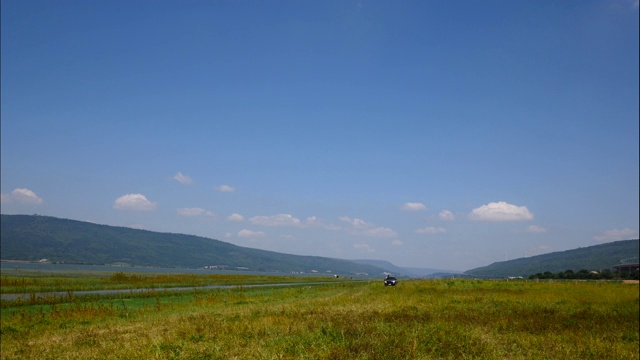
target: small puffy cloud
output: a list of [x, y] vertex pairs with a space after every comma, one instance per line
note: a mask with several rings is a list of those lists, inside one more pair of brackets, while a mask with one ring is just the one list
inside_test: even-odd
[[541, 233], [546, 233], [547, 231], [548, 230], [544, 228], [536, 225], [531, 225], [526, 228], [525, 232], [530, 233], [540, 234]]
[[208, 211], [204, 209], [195, 207], [197, 208], [178, 208], [177, 211], [178, 215], [186, 217], [191, 217], [203, 215], [204, 215], [213, 217], [217, 215], [214, 212]]
[[376, 228], [369, 229], [363, 232], [362, 235], [373, 237], [386, 237], [384, 238], [393, 237], [397, 237], [398, 235], [396, 232], [391, 229], [383, 227], [374, 227]]
[[470, 217], [472, 220], [485, 221], [513, 221], [532, 220], [534, 217], [532, 213], [528, 210], [526, 206], [517, 206], [502, 201], [500, 202], [494, 202], [484, 205], [472, 210]]
[[605, 232], [594, 237], [595, 240], [603, 242], [607, 242], [619, 240], [626, 240], [638, 237], [638, 230], [633, 230], [629, 228], [618, 230], [620, 229], [614, 229], [605, 231]]
[[426, 209], [426, 207], [424, 204], [417, 202], [408, 202], [404, 204], [403, 203], [402, 209], [406, 211], [418, 211]]
[[18, 203], [28, 205], [38, 205], [43, 203], [43, 199], [30, 189], [22, 188], [16, 188], [8, 195], [2, 194], [1, 201], [4, 203]]
[[455, 217], [454, 215], [451, 211], [447, 210], [442, 210], [438, 215], [439, 219], [441, 220], [450, 221], [455, 219]]
[[251, 222], [256, 225], [267, 226], [295, 226], [293, 227], [301, 226], [301, 221], [289, 214], [278, 214], [271, 216], [257, 216], [250, 218]]
[[180, 172], [177, 172], [176, 175], [174, 175], [173, 179], [181, 183], [182, 184], [188, 185], [192, 184], [193, 181], [192, 180], [190, 177], [185, 175]]
[[355, 243], [354, 245], [353, 243], [353, 248], [359, 251], [364, 252], [375, 252], [375, 251], [369, 244], [363, 243]]
[[156, 208], [157, 204], [148, 200], [144, 195], [140, 194], [127, 194], [120, 197], [114, 201], [113, 207], [119, 210], [142, 211], [152, 211]]
[[245, 238], [249, 238], [264, 237], [265, 235], [265, 233], [260, 231], [254, 231], [246, 229], [242, 229], [244, 230], [239, 231], [237, 235], [239, 237]]
[[425, 227], [415, 230], [415, 233], [424, 234], [432, 234], [445, 233], [446, 231], [446, 229], [441, 227], [435, 227], [431, 226], [429, 227]]
[[305, 224], [309, 226], [315, 226], [319, 224], [320, 222], [320, 220], [315, 216], [310, 216], [305, 220]]
[[236, 222], [240, 222], [244, 220], [244, 218], [242, 215], [235, 213], [233, 213], [227, 217], [227, 221]]
[[331, 223], [327, 223], [324, 221], [320, 219], [315, 216], [310, 216], [308, 217], [307, 217], [303, 224], [304, 227], [315, 228], [321, 228], [326, 230], [335, 231], [341, 230], [341, 228], [340, 227], [336, 225]]
[[352, 218], [345, 216], [338, 218], [342, 221], [347, 223], [351, 225], [351, 228], [345, 229], [350, 234], [359, 236], [378, 237], [397, 237], [398, 235], [394, 230], [384, 227], [377, 227], [373, 224], [369, 223], [357, 218]]
[[346, 222], [350, 224], [354, 227], [366, 227], [370, 225], [364, 221], [360, 219], [355, 218], [353, 219], [349, 217], [345, 216], [339, 218], [341, 221]]
[[227, 192], [225, 193], [233, 192], [236, 190], [235, 187], [228, 185], [218, 185], [220, 186], [216, 186], [215, 189], [221, 192]]
[[202, 215], [207, 210], [200, 208], [179, 208], [178, 207], [177, 212], [180, 216], [190, 217], [195, 216]]
[[394, 239], [396, 240], [393, 240], [391, 244], [394, 246], [400, 246], [404, 245], [404, 242], [398, 239]]

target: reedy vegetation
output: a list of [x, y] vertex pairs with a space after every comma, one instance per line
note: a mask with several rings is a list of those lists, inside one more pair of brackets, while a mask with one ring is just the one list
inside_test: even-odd
[[177, 359], [427, 359], [494, 358], [524, 359], [539, 358], [576, 359], [637, 359], [639, 342], [638, 286], [618, 283], [577, 282], [551, 283], [462, 280], [414, 280], [401, 282], [397, 287], [384, 287], [381, 282], [337, 282], [333, 284], [279, 288], [243, 288], [182, 293], [160, 293], [145, 297], [86, 301], [78, 300], [58, 304], [3, 308], [0, 346], [2, 359], [83, 359], [124, 358]]
[[24, 293], [67, 292], [97, 290], [108, 290], [150, 288], [195, 287], [199, 286], [218, 285], [256, 284], [326, 281], [328, 278], [311, 277], [277, 276], [237, 275], [228, 275], [212, 274], [208, 275], [188, 274], [160, 274], [121, 272], [102, 272], [43, 275], [42, 273], [25, 271], [19, 274], [5, 275], [0, 277], [0, 288], [3, 293]]

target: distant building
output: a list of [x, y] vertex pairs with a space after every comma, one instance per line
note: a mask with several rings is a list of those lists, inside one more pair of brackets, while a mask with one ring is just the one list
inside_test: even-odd
[[626, 273], [630, 274], [639, 271], [640, 265], [639, 263], [628, 263], [630, 264], [625, 264], [615, 265], [614, 267], [618, 272], [622, 273]]
[[209, 266], [204, 266], [204, 269], [215, 270], [223, 270], [228, 268], [230, 266], [226, 265], [207, 265]]

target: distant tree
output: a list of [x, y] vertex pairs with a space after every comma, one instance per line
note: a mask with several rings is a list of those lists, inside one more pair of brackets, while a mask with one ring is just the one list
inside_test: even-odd
[[601, 275], [600, 273], [595, 271], [591, 271], [588, 278], [594, 280], [596, 280], [601, 279]]
[[576, 275], [576, 278], [579, 279], [587, 279], [590, 277], [590, 273], [589, 270], [583, 269], [580, 269]]
[[600, 272], [601, 278], [606, 279], [611, 279], [613, 278], [613, 274], [610, 269], [604, 269]]

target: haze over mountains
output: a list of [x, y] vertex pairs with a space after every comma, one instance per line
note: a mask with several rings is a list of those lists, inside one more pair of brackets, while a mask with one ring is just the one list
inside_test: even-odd
[[[50, 262], [85, 264], [110, 264], [134, 266], [191, 268], [209, 267], [215, 269], [283, 272], [341, 274], [380, 276], [386, 273], [410, 277], [452, 276], [461, 272], [438, 269], [403, 268], [382, 260], [344, 260], [313, 256], [300, 256], [242, 247], [217, 240], [191, 235], [155, 232], [122, 227], [117, 227], [37, 215], [1, 215], [0, 240], [2, 260], [38, 261], [45, 259]], [[536, 272], [610, 268], [625, 259], [638, 256], [638, 240], [624, 240], [600, 245], [496, 263], [484, 267], [468, 270], [463, 274], [471, 276], [527, 276]]]

